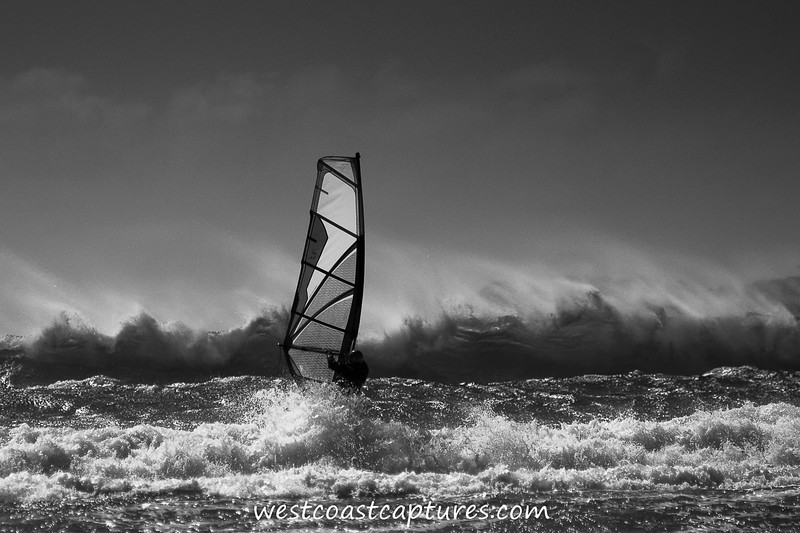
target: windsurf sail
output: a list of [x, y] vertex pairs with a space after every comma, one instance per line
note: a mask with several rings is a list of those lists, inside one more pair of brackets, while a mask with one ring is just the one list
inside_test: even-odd
[[310, 220], [302, 259], [299, 279], [292, 306], [287, 332], [282, 347], [292, 376], [323, 382], [333, 381], [334, 372], [328, 368], [326, 357], [350, 352], [355, 346], [360, 321], [363, 293], [364, 271], [364, 238], [363, 205], [360, 170], [360, 154], [353, 157], [323, 157], [317, 162], [317, 175], [310, 212]]

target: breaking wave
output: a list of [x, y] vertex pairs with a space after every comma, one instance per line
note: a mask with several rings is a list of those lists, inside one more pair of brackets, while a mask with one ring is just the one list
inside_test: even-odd
[[499, 381], [551, 376], [564, 377], [590, 373], [613, 374], [637, 370], [650, 373], [697, 374], [722, 366], [749, 365], [766, 369], [800, 369], [800, 328], [795, 317], [752, 313], [712, 317], [698, 317], [662, 307], [634, 313], [623, 312], [595, 292], [590, 292], [584, 299], [543, 318], [527, 319], [512, 315], [487, 317], [466, 312], [458, 314], [443, 314], [438, 320], [408, 319], [401, 330], [365, 344], [363, 350], [377, 355], [373, 359], [380, 374], [448, 381]]
[[190, 429], [173, 429], [143, 424], [130, 427], [109, 426], [86, 429], [20, 426], [0, 429], [0, 502], [25, 502], [102, 494], [139, 495], [195, 493], [210, 497], [276, 499], [382, 497], [415, 494], [438, 498], [479, 494], [594, 489], [647, 490], [668, 487], [735, 489], [775, 487], [800, 484], [800, 408], [783, 403], [712, 410], [655, 422], [628, 417], [547, 425], [534, 420], [516, 421], [495, 413], [489, 405], [472, 407], [461, 422], [432, 428], [390, 420], [373, 413], [365, 397], [345, 396], [327, 388], [283, 385], [255, 393], [248, 404], [240, 406], [238, 423], [205, 423]]
[[[748, 365], [768, 369], [800, 369], [800, 277], [755, 284], [747, 290], [757, 311], [728, 310], [719, 314], [699, 314], [684, 306], [643, 302], [632, 308], [615, 294], [607, 296], [595, 289], [562, 301], [551, 313], [515, 311], [510, 314], [463, 305], [441, 311], [438, 317], [407, 317], [400, 328], [362, 340], [361, 347], [367, 355], [373, 376], [396, 376], [441, 381], [495, 381], [550, 376], [570, 376], [592, 373], [614, 374], [632, 371], [697, 374], [722, 366]], [[14, 375], [19, 379], [44, 380], [78, 378], [101, 374], [145, 380], [202, 378], [211, 375], [282, 375], [283, 362], [277, 346], [285, 330], [287, 311], [271, 310], [242, 327], [223, 332], [198, 331], [181, 324], [162, 324], [145, 312], [127, 321], [115, 336], [105, 335], [76, 318], [63, 314], [39, 334], [25, 339], [6, 335], [0, 342], [0, 356], [15, 363]]]
[[277, 354], [277, 347], [286, 319], [286, 312], [274, 310], [259, 317], [243, 327], [223, 332], [210, 332], [192, 329], [180, 323], [161, 324], [145, 312], [127, 321], [115, 336], [106, 335], [76, 318], [63, 313], [38, 335], [27, 339], [9, 335], [5, 351], [18, 367], [15, 373], [19, 378], [35, 381], [47, 381], [55, 379], [74, 379], [98, 374], [136, 378], [146, 380], [199, 378], [210, 375], [279, 373], [279, 359], [264, 354]]

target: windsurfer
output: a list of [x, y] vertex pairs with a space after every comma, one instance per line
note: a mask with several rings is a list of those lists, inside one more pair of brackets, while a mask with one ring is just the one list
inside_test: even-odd
[[362, 353], [358, 350], [354, 350], [342, 361], [336, 362], [331, 354], [328, 357], [328, 367], [336, 372], [334, 379], [341, 387], [355, 391], [359, 391], [366, 380], [369, 370]]

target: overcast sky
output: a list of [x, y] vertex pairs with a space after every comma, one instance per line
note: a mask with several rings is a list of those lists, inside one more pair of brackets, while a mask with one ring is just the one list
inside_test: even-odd
[[[30, 333], [64, 309], [105, 330], [138, 311], [211, 329], [237, 326], [266, 306], [288, 304], [296, 282], [317, 157], [361, 152], [368, 242], [366, 314], [413, 312], [416, 292], [435, 290], [440, 301], [467, 287], [545, 272], [587, 282], [671, 260], [671, 272], [720, 271], [750, 279], [798, 273], [800, 223], [800, 16], [794, 2], [556, 1], [235, 1], [42, 2], [5, 0], [0, 11], [0, 331]], [[482, 276], [450, 275], [467, 263]]]

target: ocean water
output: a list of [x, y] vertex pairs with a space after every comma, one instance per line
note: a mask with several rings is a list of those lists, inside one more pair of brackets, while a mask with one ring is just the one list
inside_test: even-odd
[[132, 318], [112, 337], [64, 315], [35, 336], [0, 338], [0, 531], [511, 531], [794, 531], [800, 523], [800, 347], [797, 320], [762, 316], [704, 320], [671, 315], [669, 310], [655, 310], [649, 320], [626, 317], [592, 296], [581, 309], [570, 309], [544, 322], [527, 322], [512, 316], [451, 315], [432, 322], [408, 321], [401, 332], [362, 342], [373, 373], [362, 395], [347, 395], [330, 386], [296, 383], [284, 375], [276, 344], [285, 325], [285, 312], [271, 311], [241, 329], [210, 333], [159, 323], [147, 314]]

